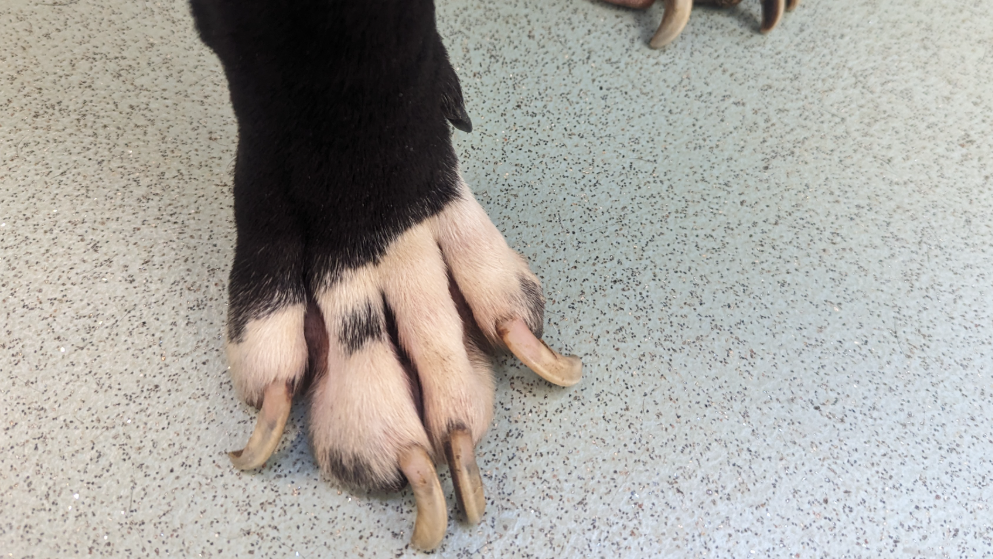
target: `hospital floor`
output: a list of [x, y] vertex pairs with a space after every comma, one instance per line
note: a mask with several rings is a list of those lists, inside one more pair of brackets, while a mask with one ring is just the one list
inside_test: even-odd
[[[643, 13], [588, 0], [438, 1], [439, 26], [463, 85], [475, 131], [453, 134], [463, 173], [494, 222], [542, 279], [547, 299], [545, 340], [584, 359], [584, 380], [572, 389], [551, 386], [507, 356], [497, 360], [495, 421], [477, 451], [489, 502], [484, 520], [473, 528], [460, 521], [446, 467], [439, 470], [450, 507], [449, 531], [436, 557], [702, 557], [993, 557], [993, 88], [993, 12], [984, 2], [805, 0], [768, 35], [759, 35], [760, 2], [748, 0], [730, 11], [697, 8], [681, 38], [660, 52], [645, 46], [661, 16], [660, 4]], [[231, 174], [237, 135], [220, 64], [198, 40], [184, 2], [3, 0], [0, 10], [0, 551], [2, 557], [418, 557], [408, 544], [415, 513], [413, 493], [365, 494], [322, 480], [308, 446], [302, 405], [292, 414], [284, 441], [264, 469], [246, 473], [231, 468], [226, 452], [243, 446], [257, 412], [235, 398], [223, 352], [227, 276], [233, 249]]]

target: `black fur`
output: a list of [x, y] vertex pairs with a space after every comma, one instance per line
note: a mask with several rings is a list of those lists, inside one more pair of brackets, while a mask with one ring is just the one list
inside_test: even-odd
[[432, 0], [191, 0], [192, 9], [202, 40], [219, 55], [227, 77], [240, 135], [234, 181], [237, 242], [230, 283], [229, 340], [238, 341], [249, 318], [259, 318], [287, 304], [304, 302], [307, 294], [333, 282], [342, 270], [377, 261], [391, 241], [411, 226], [440, 211], [458, 196], [456, 157], [451, 144], [448, 120], [460, 129], [471, 130], [459, 83], [436, 28]]
[[357, 309], [343, 318], [338, 341], [351, 353], [358, 351], [369, 341], [382, 339], [384, 332], [384, 318], [378, 311], [374, 310], [371, 303], [367, 301], [364, 306]]
[[322, 463], [327, 465], [332, 475], [338, 480], [349, 486], [377, 491], [390, 492], [397, 492], [407, 485], [407, 481], [398, 468], [391, 479], [384, 480], [376, 479], [371, 475], [369, 466], [361, 457], [353, 455], [343, 455], [336, 451], [328, 451]]
[[424, 418], [424, 408], [420, 380], [412, 359], [400, 343], [398, 328], [394, 311], [384, 298], [384, 315], [386, 331], [398, 361], [406, 374], [407, 384], [411, 399], [414, 403], [419, 417], [423, 424]]
[[472, 124], [469, 116], [465, 108], [459, 81], [455, 72], [450, 64], [443, 64], [441, 69], [442, 71], [441, 79], [442, 93], [442, 108], [445, 116], [456, 128], [464, 132], [468, 133], [472, 131]]
[[524, 319], [529, 328], [536, 337], [540, 339], [543, 333], [543, 325], [545, 300], [541, 290], [540, 286], [530, 279], [524, 276], [520, 276], [519, 278], [521, 293], [524, 299], [524, 305], [528, 312]]

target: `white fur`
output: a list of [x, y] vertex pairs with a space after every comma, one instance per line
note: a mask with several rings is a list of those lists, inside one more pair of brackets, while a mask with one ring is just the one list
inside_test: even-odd
[[420, 225], [406, 232], [391, 248], [381, 265], [381, 280], [387, 299], [395, 311], [400, 341], [417, 368], [421, 381], [427, 427], [436, 451], [440, 451], [451, 426], [464, 426], [470, 430], [474, 441], [478, 441], [485, 432], [492, 417], [494, 385], [488, 366], [484, 368], [473, 367], [465, 346], [462, 320], [450, 295], [445, 261], [428, 226]]
[[263, 392], [268, 385], [278, 381], [286, 382], [298, 380], [306, 369], [308, 352], [304, 332], [305, 305], [298, 304], [285, 307], [263, 318], [250, 320], [244, 330], [241, 342], [237, 343], [228, 340], [225, 348], [235, 388], [240, 397], [246, 401], [260, 405]]
[[[331, 453], [347, 460], [356, 457], [374, 482], [389, 482], [396, 475], [398, 458], [408, 446], [419, 445], [440, 460], [449, 427], [468, 427], [475, 444], [482, 438], [493, 416], [494, 384], [488, 359], [469, 342], [449, 289], [448, 266], [486, 337], [498, 344], [497, 321], [527, 313], [519, 279], [525, 277], [539, 284], [523, 259], [511, 250], [463, 182], [463, 195], [441, 213], [409, 229], [388, 247], [380, 262], [347, 271], [314, 296], [324, 316], [328, 337], [327, 371], [316, 371], [309, 422], [315, 454], [325, 472], [332, 473], [325, 458]], [[307, 350], [303, 332], [305, 307], [298, 304], [248, 324], [242, 343], [227, 345], [236, 386], [243, 397], [257, 399], [270, 381], [295, 379], [306, 367]], [[343, 319], [365, 311], [367, 303], [382, 317], [384, 296], [394, 312], [400, 342], [414, 364], [420, 378], [425, 418], [421, 423], [406, 374], [387, 335], [366, 341], [354, 352], [341, 343]]]
[[[478, 292], [485, 289], [488, 278], [500, 291], [486, 296], [480, 307], [488, 309], [487, 317], [518, 311], [513, 303], [519, 299], [519, 274], [528, 267], [511, 251], [467, 190], [467, 198], [446, 211], [441, 225], [433, 218], [404, 232], [389, 248], [378, 264], [348, 271], [316, 299], [325, 317], [330, 346], [327, 372], [315, 386], [310, 423], [315, 450], [319, 460], [331, 448], [341, 455], [360, 457], [377, 479], [388, 479], [396, 470], [396, 460], [405, 447], [416, 444], [424, 447], [437, 459], [443, 455], [443, 445], [451, 426], [465, 426], [477, 443], [487, 430], [493, 414], [494, 384], [488, 361], [475, 347], [467, 347], [462, 322], [449, 291], [446, 262], [439, 247], [439, 230], [459, 257], [455, 261], [473, 266], [459, 275]], [[383, 295], [394, 311], [400, 342], [414, 364], [420, 378], [425, 417], [423, 426], [411, 397], [405, 375], [388, 340], [368, 342], [351, 355], [339, 340], [342, 318], [369, 302], [380, 313]], [[502, 297], [510, 300], [501, 305], [493, 301]], [[478, 250], [482, 257], [470, 257]]]
[[522, 317], [528, 315], [520, 291], [520, 277], [526, 277], [540, 287], [540, 281], [530, 270], [525, 260], [507, 246], [506, 241], [490, 220], [465, 183], [461, 181], [463, 196], [430, 221], [440, 247], [458, 285], [470, 306], [483, 333], [495, 346], [503, 346], [496, 331], [498, 321], [512, 317]]
[[[310, 426], [315, 452], [319, 461], [332, 449], [340, 455], [360, 458], [370, 470], [370, 475], [381, 481], [391, 480], [397, 469], [397, 460], [402, 450], [414, 444], [431, 449], [410, 393], [405, 373], [386, 339], [368, 342], [351, 355], [339, 340], [342, 315], [352, 311], [348, 304], [356, 303], [364, 305], [367, 300], [373, 303], [373, 308], [381, 311], [381, 298], [369, 266], [350, 273], [330, 289], [320, 294], [317, 299], [324, 315], [329, 338], [328, 369], [315, 385], [311, 403]], [[322, 463], [322, 469], [329, 474], [328, 465]]]

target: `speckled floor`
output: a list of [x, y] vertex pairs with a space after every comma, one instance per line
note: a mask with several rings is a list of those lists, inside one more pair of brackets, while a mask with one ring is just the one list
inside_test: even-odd
[[[438, 21], [463, 84], [476, 131], [455, 136], [465, 175], [495, 222], [543, 279], [549, 300], [546, 340], [585, 359], [586, 380], [570, 390], [551, 387], [511, 360], [500, 360], [495, 422], [478, 451], [490, 502], [483, 524], [472, 529], [453, 518], [438, 556], [449, 557], [993, 557], [993, 56], [993, 12], [984, 2], [807, 0], [768, 37], [757, 34], [759, 5], [750, 0], [731, 12], [697, 9], [681, 39], [660, 53], [646, 48], [661, 9], [640, 13], [586, 0], [440, 1]], [[222, 349], [226, 280], [233, 244], [230, 178], [236, 135], [220, 64], [197, 40], [183, 2], [4, 0], [0, 8], [0, 555], [4, 557], [391, 557], [420, 555], [406, 546], [414, 516], [412, 494], [354, 494], [319, 479], [297, 412], [281, 447], [265, 469], [247, 474], [232, 470], [224, 451], [241, 447], [256, 415], [234, 397]]]

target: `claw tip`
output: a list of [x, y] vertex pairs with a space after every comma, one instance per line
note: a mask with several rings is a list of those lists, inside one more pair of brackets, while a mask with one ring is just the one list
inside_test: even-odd
[[249, 470], [262, 467], [278, 446], [290, 412], [292, 397], [289, 387], [281, 383], [276, 383], [266, 388], [264, 395], [262, 409], [257, 419], [256, 427], [244, 449], [229, 452], [228, 455], [234, 467], [240, 470]]
[[582, 362], [577, 356], [571, 355], [566, 355], [562, 357], [562, 371], [561, 378], [563, 383], [560, 385], [566, 387], [576, 385], [582, 378]]
[[561, 386], [571, 386], [579, 382], [582, 372], [582, 363], [576, 356], [562, 356], [550, 348], [530, 331], [522, 319], [516, 318], [501, 323], [497, 328], [500, 336], [507, 348], [534, 372], [549, 382]]
[[417, 512], [414, 529], [410, 542], [412, 546], [423, 551], [432, 551], [440, 545], [447, 528], [447, 512], [439, 480], [432, 461], [425, 450], [419, 447], [411, 447], [399, 457], [399, 467], [408, 480], [414, 493], [417, 506]]

